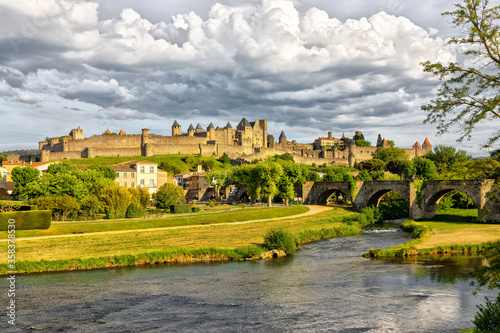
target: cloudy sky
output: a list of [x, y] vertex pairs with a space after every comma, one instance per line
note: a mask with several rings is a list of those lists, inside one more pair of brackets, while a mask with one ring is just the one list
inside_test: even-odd
[[419, 63], [426, 60], [447, 62], [456, 60], [457, 52], [446, 45], [446, 39], [457, 33], [440, 13], [454, 9], [450, 0], [245, 0], [147, 0], [143, 1], [121, 0], [79, 1], [73, 0], [0, 0], [0, 150], [37, 147], [37, 142], [45, 138], [68, 134], [71, 129], [81, 125], [85, 136], [100, 134], [107, 129], [117, 132], [122, 129], [130, 134], [139, 133], [141, 128], [150, 128], [151, 133], [170, 135], [172, 122], [177, 119], [185, 132], [190, 123], [206, 126], [211, 122], [222, 127], [228, 120], [235, 126], [243, 116], [251, 120], [268, 119], [270, 133], [277, 137], [283, 128], [288, 138], [308, 143], [332, 130], [334, 136], [351, 135], [360, 129], [373, 144], [379, 132], [385, 138], [395, 140], [397, 146], [408, 147], [429, 137], [433, 144], [453, 145], [476, 155], [487, 155], [478, 148], [492, 130], [487, 124], [478, 128], [472, 141], [456, 144], [453, 134], [437, 137], [435, 127], [422, 123], [426, 116], [419, 107], [431, 99], [438, 83], [424, 73]]

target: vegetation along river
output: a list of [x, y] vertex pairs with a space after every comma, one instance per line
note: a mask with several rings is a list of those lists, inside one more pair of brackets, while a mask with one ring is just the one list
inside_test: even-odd
[[394, 229], [372, 229], [355, 236], [332, 239], [304, 245], [295, 256], [268, 261], [136, 267], [92, 271], [38, 274], [17, 277], [17, 324], [15, 329], [7, 328], [6, 317], [0, 324], [0, 331], [16, 332], [31, 328], [47, 332], [456, 332], [459, 328], [469, 327], [476, 311], [475, 305], [483, 302], [483, 295], [495, 296], [495, 291], [482, 290], [479, 297], [472, 296], [473, 287], [461, 279], [479, 260], [464, 256], [435, 259], [423, 258], [409, 260], [377, 260], [361, 258], [362, 254], [373, 247], [385, 248], [406, 241], [405, 234]]

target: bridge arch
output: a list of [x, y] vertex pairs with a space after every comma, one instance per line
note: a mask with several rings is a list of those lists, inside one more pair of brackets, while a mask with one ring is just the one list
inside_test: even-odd
[[345, 199], [345, 201], [350, 201], [351, 199], [350, 194], [343, 191], [346, 191], [339, 188], [333, 188], [331, 189], [326, 190], [317, 197], [316, 202], [317, 205], [327, 205], [328, 203], [328, 199], [335, 193], [341, 193], [342, 195]]
[[404, 193], [399, 193], [398, 191], [391, 189], [383, 189], [371, 195], [368, 200], [366, 206], [377, 206], [385, 195], [391, 192], [394, 192], [398, 194], [404, 199], [407, 204], [411, 204], [408, 202], [408, 198], [405, 198]]

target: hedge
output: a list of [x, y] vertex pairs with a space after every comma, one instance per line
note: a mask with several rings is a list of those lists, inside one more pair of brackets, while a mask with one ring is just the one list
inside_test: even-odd
[[15, 220], [15, 226], [16, 230], [48, 229], [50, 227], [51, 221], [52, 212], [49, 210], [33, 210], [29, 211], [20, 211], [0, 213], [0, 231], [7, 231], [9, 223], [7, 222], [11, 219]]
[[190, 205], [188, 204], [179, 204], [175, 205], [171, 205], [170, 208], [172, 213], [189, 213], [190, 211]]

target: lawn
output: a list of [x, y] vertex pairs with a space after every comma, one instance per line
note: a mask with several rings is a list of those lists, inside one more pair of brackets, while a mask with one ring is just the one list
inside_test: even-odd
[[[115, 234], [85, 235], [51, 239], [17, 240], [16, 245], [16, 261], [57, 260], [78, 258], [82, 259], [142, 253], [156, 251], [161, 251], [178, 248], [197, 249], [207, 248], [228, 249], [262, 244], [264, 235], [269, 228], [282, 228], [288, 231], [293, 232], [304, 230], [338, 226], [343, 224], [335, 221], [343, 216], [353, 214], [350, 210], [338, 208], [313, 215], [302, 217], [234, 225], [230, 224], [217, 224], [200, 226], [187, 229], [176, 229], [130, 232]], [[2, 251], [6, 252], [7, 244], [1, 242]], [[5, 263], [7, 260], [6, 256], [0, 259], [0, 263]], [[244, 215], [246, 212], [237, 212]]]
[[[45, 236], [71, 234], [76, 230], [85, 230], [85, 233], [141, 229], [169, 227], [192, 225], [213, 224], [226, 223], [273, 218], [283, 217], [297, 215], [307, 212], [309, 208], [305, 206], [292, 206], [281, 208], [239, 209], [232, 211], [209, 214], [197, 213], [190, 214], [168, 215], [162, 218], [147, 218], [111, 220], [104, 220], [84, 222], [53, 222], [48, 230], [20, 230], [16, 232], [16, 238]], [[7, 239], [7, 230], [0, 232], [0, 239]]]

